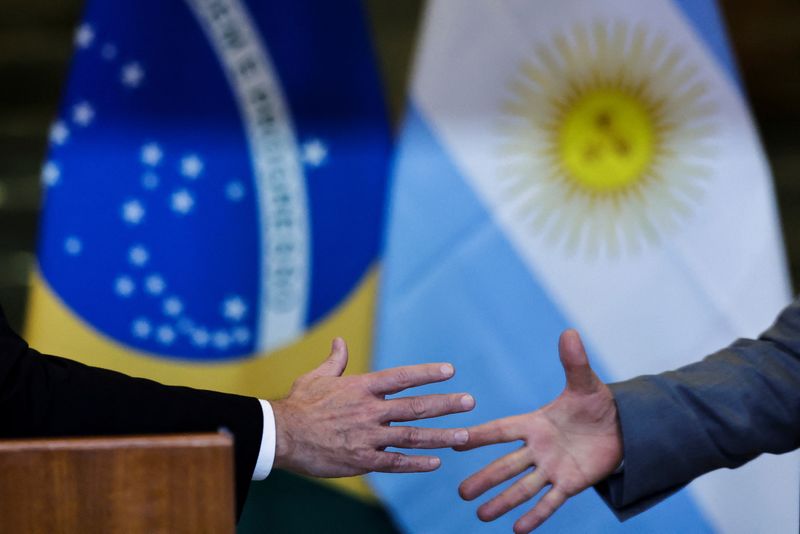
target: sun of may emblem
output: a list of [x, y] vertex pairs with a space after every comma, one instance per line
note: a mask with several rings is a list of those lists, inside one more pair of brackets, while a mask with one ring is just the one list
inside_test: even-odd
[[663, 35], [653, 35], [642, 26], [596, 24], [590, 27], [579, 27], [538, 47], [510, 85], [508, 97], [503, 103], [500, 175], [532, 230], [571, 252], [582, 250], [592, 256], [604, 250], [609, 256], [640, 250], [644, 244], [654, 243], [690, 214], [702, 196], [710, 174], [709, 162], [713, 156], [714, 106], [698, 68], [681, 49]]

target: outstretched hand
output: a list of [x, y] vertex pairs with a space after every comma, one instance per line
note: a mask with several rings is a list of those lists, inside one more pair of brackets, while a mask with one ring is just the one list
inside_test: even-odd
[[521, 448], [497, 460], [462, 482], [458, 491], [465, 500], [473, 500], [492, 488], [523, 472], [527, 473], [499, 495], [479, 507], [477, 516], [484, 521], [491, 521], [538, 495], [546, 486], [550, 486], [535, 505], [514, 524], [514, 533], [527, 533], [538, 527], [558, 509], [566, 500], [610, 475], [621, 462], [623, 452], [620, 426], [616, 406], [611, 392], [591, 368], [578, 332], [569, 330], [562, 333], [559, 343], [559, 352], [567, 383], [565, 389], [553, 402], [533, 412], [501, 419], [469, 428], [469, 442], [456, 450], [468, 450], [485, 445], [522, 440], [524, 444]]
[[465, 444], [469, 436], [465, 429], [431, 429], [408, 426], [389, 426], [393, 422], [412, 421], [472, 410], [475, 400], [468, 394], [444, 394], [388, 399], [384, 397], [412, 387], [448, 380], [455, 373], [452, 365], [443, 363], [414, 365], [354, 376], [342, 376], [348, 361], [347, 347], [341, 338], [333, 340], [331, 355], [320, 366], [296, 380], [286, 398], [272, 403], [276, 424], [276, 445], [275, 466], [302, 474], [320, 477], [339, 477], [359, 475], [372, 471], [391, 472], [412, 472], [431, 471], [439, 467], [439, 457], [425, 455], [409, 455], [383, 450], [388, 447], [429, 449], [451, 447]]

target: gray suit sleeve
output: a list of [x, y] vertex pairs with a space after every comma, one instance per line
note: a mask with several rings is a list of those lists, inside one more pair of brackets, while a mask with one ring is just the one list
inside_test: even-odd
[[599, 484], [596, 489], [620, 519], [624, 520], [649, 508], [700, 475], [719, 468], [735, 468], [763, 453], [784, 453], [800, 447], [800, 298], [782, 312], [774, 325], [756, 340], [740, 339], [727, 348], [711, 355], [700, 362], [663, 374], [640, 377], [611, 385], [619, 413], [623, 437], [625, 462], [623, 472]]

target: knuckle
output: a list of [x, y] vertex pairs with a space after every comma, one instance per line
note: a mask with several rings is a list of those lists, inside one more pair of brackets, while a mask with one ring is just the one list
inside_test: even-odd
[[294, 382], [295, 385], [304, 385], [310, 381], [312, 377], [308, 375], [310, 374], [304, 374], [298, 377], [297, 377], [295, 381]]
[[361, 456], [361, 465], [368, 469], [372, 471], [382, 468], [380, 457], [376, 454], [371, 454], [363, 453]]
[[378, 470], [384, 468], [386, 465], [385, 453], [379, 452], [374, 449], [366, 449], [362, 452], [362, 456], [365, 467], [366, 465], [371, 470]]
[[369, 375], [358, 375], [356, 376], [346, 376], [342, 378], [348, 381], [345, 383], [351, 384], [355, 387], [357, 387], [366, 392], [369, 392], [372, 385], [372, 381]]
[[389, 402], [381, 404], [376, 410], [376, 415], [378, 415], [381, 422], [389, 422], [398, 420], [404, 414]]
[[422, 432], [417, 428], [411, 427], [406, 432], [405, 439], [407, 444], [412, 447], [422, 445], [423, 440]]
[[385, 426], [381, 426], [369, 434], [371, 438], [369, 442], [370, 445], [375, 451], [389, 446], [394, 446], [391, 427]]
[[520, 489], [519, 493], [519, 497], [524, 500], [528, 500], [534, 496], [535, 494], [533, 485], [528, 481], [524, 481]]
[[406, 456], [399, 454], [391, 457], [390, 464], [391, 468], [400, 469], [406, 466], [408, 462], [407, 461]]
[[504, 457], [500, 459], [499, 467], [499, 471], [504, 472], [510, 471], [514, 469], [515, 465], [514, 459], [509, 457]]
[[526, 485], [524, 481], [520, 481], [519, 483], [513, 485], [509, 490], [508, 497], [515, 501], [522, 501], [527, 500], [528, 496], [528, 490]]
[[401, 368], [396, 371], [395, 378], [396, 384], [400, 387], [405, 388], [409, 386], [411, 381], [411, 377], [409, 372], [406, 368]]
[[380, 453], [375, 455], [374, 459], [372, 460], [371, 469], [375, 471], [384, 471], [388, 469], [389, 465], [389, 460], [386, 455], [386, 453]]
[[420, 418], [424, 417], [428, 412], [427, 404], [423, 399], [419, 398], [412, 398], [409, 404], [411, 412], [415, 417]]
[[367, 421], [373, 421], [380, 416], [381, 413], [386, 409], [381, 402], [373, 399], [363, 399], [358, 402], [357, 413], [360, 418]]

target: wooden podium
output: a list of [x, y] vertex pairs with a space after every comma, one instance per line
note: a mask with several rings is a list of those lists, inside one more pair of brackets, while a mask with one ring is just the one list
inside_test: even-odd
[[234, 533], [235, 527], [232, 437], [224, 434], [189, 434], [181, 435], [0, 441], [0, 531], [18, 533], [196, 533]]

